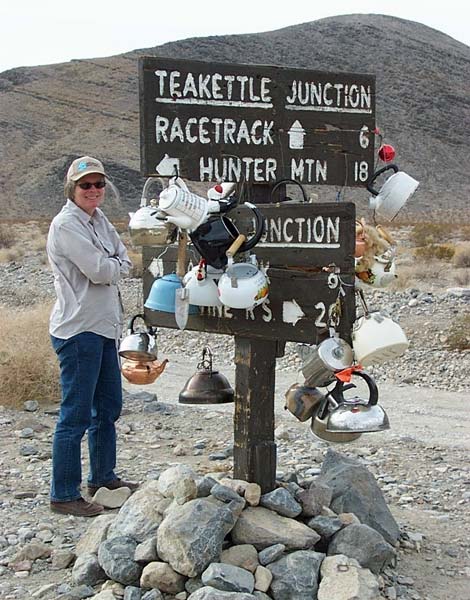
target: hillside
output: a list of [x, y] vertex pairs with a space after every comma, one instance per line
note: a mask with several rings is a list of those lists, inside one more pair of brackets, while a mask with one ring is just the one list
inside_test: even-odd
[[[137, 57], [153, 55], [241, 63], [270, 64], [331, 71], [373, 73], [377, 78], [377, 123], [389, 143], [396, 146], [398, 165], [422, 183], [405, 212], [430, 215], [436, 211], [457, 213], [467, 209], [470, 163], [466, 137], [470, 127], [470, 48], [442, 33], [418, 23], [381, 15], [349, 15], [323, 19], [266, 33], [193, 38], [106, 58], [74, 61], [42, 67], [28, 67], [9, 70], [0, 74], [0, 207], [3, 218], [52, 216], [62, 205], [62, 181], [67, 163], [75, 157], [84, 154], [96, 155], [104, 161], [122, 194], [121, 203], [108, 204], [108, 211], [119, 217], [137, 206], [144, 180], [139, 171], [140, 155]], [[346, 197], [366, 207], [368, 192], [353, 190]], [[316, 189], [320, 199], [330, 200], [335, 189]]]

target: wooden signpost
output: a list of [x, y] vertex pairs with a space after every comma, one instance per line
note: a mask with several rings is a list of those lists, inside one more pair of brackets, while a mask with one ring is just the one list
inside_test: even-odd
[[[327, 336], [332, 322], [343, 339], [349, 340], [355, 315], [354, 284], [355, 206], [351, 203], [270, 203], [270, 190], [275, 182], [285, 177], [305, 184], [364, 185], [373, 169], [373, 132], [375, 128], [375, 80], [370, 75], [338, 74], [250, 65], [219, 64], [158, 58], [141, 58], [140, 64], [141, 142], [141, 171], [146, 176], [179, 176], [196, 181], [234, 181], [253, 184], [257, 203], [265, 219], [266, 233], [252, 251], [269, 278], [269, 295], [267, 301], [251, 310], [237, 310], [224, 307], [200, 307], [199, 314], [189, 316], [186, 329], [233, 335], [235, 340], [236, 379], [234, 429], [234, 477], [261, 484], [263, 493], [275, 488], [276, 448], [274, 440], [274, 393], [276, 357], [282, 356], [287, 340], [315, 344]], [[144, 297], [148, 295], [154, 279], [149, 268], [156, 260], [164, 273], [175, 272], [176, 247], [170, 247], [159, 260], [163, 248], [143, 247]], [[240, 232], [250, 236], [253, 231], [252, 213], [242, 205], [228, 214]], [[177, 328], [173, 313], [144, 309], [147, 324], [163, 327]], [[188, 255], [195, 263], [200, 258], [192, 247]]]

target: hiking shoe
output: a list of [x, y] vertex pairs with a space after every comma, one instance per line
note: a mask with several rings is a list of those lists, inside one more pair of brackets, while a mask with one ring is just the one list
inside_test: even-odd
[[71, 501], [50, 501], [50, 507], [51, 511], [63, 514], [68, 514], [76, 516], [92, 517], [103, 513], [104, 509], [102, 505], [86, 501], [82, 498]]
[[102, 487], [112, 490], [125, 487], [129, 488], [132, 493], [138, 489], [139, 483], [125, 481], [118, 478], [107, 483], [99, 485], [89, 484], [87, 485], [89, 494], [92, 496]]

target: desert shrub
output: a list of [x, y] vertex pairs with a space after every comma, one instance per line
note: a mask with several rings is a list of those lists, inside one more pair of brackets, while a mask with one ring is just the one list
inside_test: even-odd
[[457, 286], [464, 287], [470, 287], [470, 268], [466, 268], [468, 269], [459, 269], [455, 271], [454, 270], [453, 277], [454, 282]]
[[470, 312], [468, 312], [455, 318], [450, 329], [447, 339], [447, 344], [450, 349], [462, 351], [470, 349]]
[[0, 404], [10, 406], [20, 407], [26, 400], [36, 400], [47, 404], [60, 398], [59, 377], [59, 369], [56, 356], [51, 346], [48, 330], [50, 305], [38, 305], [21, 311], [16, 308], [2, 307], [0, 314], [0, 327], [3, 343], [0, 352]]
[[7, 249], [12, 247], [15, 243], [15, 237], [12, 231], [11, 227], [4, 224], [0, 224], [0, 249]]
[[432, 244], [442, 244], [450, 239], [455, 228], [448, 224], [423, 222], [415, 225], [414, 226], [410, 234], [411, 242], [420, 247]]
[[470, 267], [470, 244], [463, 244], [458, 246], [457, 247], [455, 253], [453, 257], [452, 262], [455, 267], [461, 268]]
[[449, 261], [453, 258], [455, 251], [455, 246], [451, 244], [431, 244], [426, 246], [415, 248], [415, 255], [419, 258], [427, 260], [431, 259], [435, 259], [443, 261]]

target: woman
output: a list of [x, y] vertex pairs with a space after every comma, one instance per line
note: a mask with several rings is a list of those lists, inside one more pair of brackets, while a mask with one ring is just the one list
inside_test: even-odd
[[81, 495], [81, 440], [87, 431], [90, 463], [88, 490], [91, 495], [100, 487], [112, 489], [125, 486], [133, 491], [138, 485], [120, 480], [115, 474], [116, 458], [116, 439], [115, 424], [122, 409], [122, 388], [117, 346], [121, 334], [123, 313], [118, 283], [121, 277], [127, 274], [131, 265], [127, 252], [115, 229], [99, 208], [104, 201], [107, 178], [102, 162], [94, 158], [85, 156], [73, 161], [68, 170], [65, 183], [66, 204], [51, 223], [47, 243], [48, 258], [52, 268], [57, 299], [50, 318], [50, 331], [52, 343], [60, 362], [62, 400], [53, 442], [51, 495], [50, 508], [55, 512], [83, 516], [93, 516], [103, 512], [103, 506], [85, 500]]

